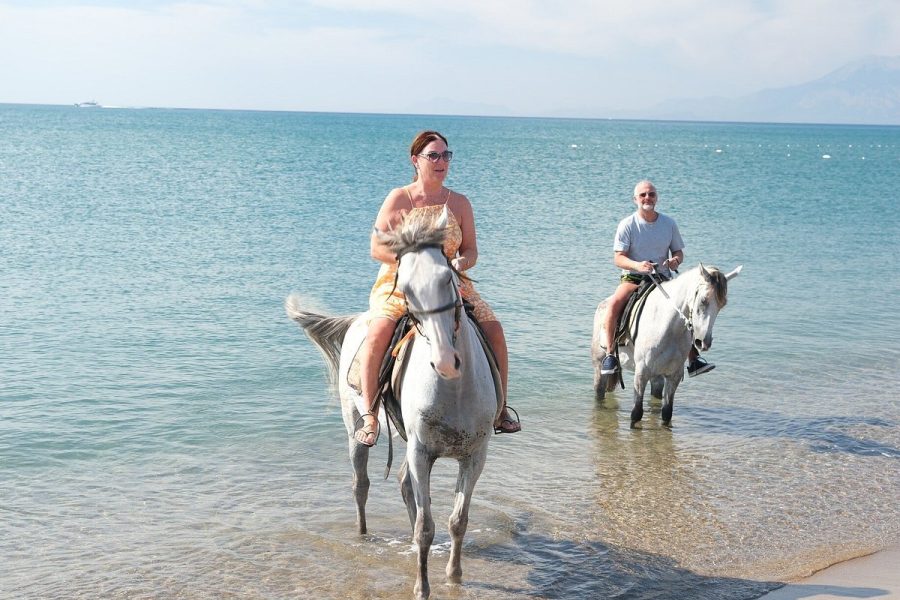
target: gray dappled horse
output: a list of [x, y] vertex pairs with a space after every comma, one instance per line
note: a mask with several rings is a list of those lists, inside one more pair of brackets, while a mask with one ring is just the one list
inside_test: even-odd
[[[684, 375], [685, 363], [692, 345], [702, 352], [710, 348], [713, 339], [712, 332], [717, 315], [727, 302], [727, 282], [741, 272], [741, 266], [726, 274], [714, 267], [706, 268], [702, 264], [669, 281], [662, 283], [665, 294], [659, 289], [652, 290], [649, 294], [636, 327], [632, 326], [628, 341], [619, 345], [620, 367], [634, 370], [634, 404], [631, 415], [631, 427], [641, 420], [643, 415], [643, 398], [647, 383], [651, 384], [651, 394], [663, 400], [661, 415], [664, 425], [671, 422], [675, 392]], [[601, 361], [606, 354], [603, 322], [607, 304], [606, 299], [599, 304], [595, 313], [591, 353], [594, 366], [594, 386], [597, 397], [600, 401], [617, 386], [619, 374], [601, 375]], [[634, 340], [634, 329], [638, 334]]]
[[[402, 495], [407, 508], [417, 549], [418, 569], [414, 597], [422, 599], [430, 595], [426, 564], [435, 531], [431, 509], [430, 476], [437, 457], [455, 458], [459, 465], [454, 507], [449, 520], [451, 551], [445, 574], [452, 584], [461, 581], [461, 551], [473, 489], [483, 469], [495, 419], [501, 407], [489, 363], [473, 325], [463, 309], [458, 289], [459, 276], [450, 266], [441, 249], [448, 216], [446, 210], [436, 219], [411, 212], [395, 230], [375, 234], [399, 256], [396, 288], [405, 294], [409, 312], [417, 323], [418, 334], [407, 352], [407, 364], [399, 392], [407, 440], [406, 457], [400, 471]], [[353, 435], [361, 416], [362, 398], [347, 382], [348, 371], [367, 330], [366, 314], [331, 318], [304, 310], [298, 295], [291, 295], [286, 302], [287, 315], [297, 321], [324, 356], [333, 381], [336, 377], [354, 474], [353, 484], [359, 532], [366, 533], [365, 505], [369, 487], [367, 468], [369, 448], [355, 442]], [[379, 419], [384, 424], [385, 410], [380, 410]]]

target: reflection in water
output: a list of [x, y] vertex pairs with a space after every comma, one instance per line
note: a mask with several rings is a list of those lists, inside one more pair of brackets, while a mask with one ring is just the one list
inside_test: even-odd
[[642, 551], [677, 557], [687, 565], [691, 564], [689, 557], [697, 554], [699, 548], [710, 547], [721, 541], [722, 525], [719, 521], [715, 507], [709, 504], [706, 491], [695, 475], [695, 467], [704, 458], [678, 446], [677, 433], [661, 424], [658, 407], [659, 400], [655, 399], [640, 429], [630, 429], [630, 409], [622, 411], [614, 398], [595, 405], [593, 416], [594, 459], [599, 487], [597, 505], [600, 512], [598, 522], [603, 538], [616, 545]]

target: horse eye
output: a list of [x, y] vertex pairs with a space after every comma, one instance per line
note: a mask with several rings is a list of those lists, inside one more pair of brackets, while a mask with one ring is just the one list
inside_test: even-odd
[[704, 298], [702, 299], [701, 300], [701, 305], [705, 307], [709, 305], [709, 300], [705, 298]]

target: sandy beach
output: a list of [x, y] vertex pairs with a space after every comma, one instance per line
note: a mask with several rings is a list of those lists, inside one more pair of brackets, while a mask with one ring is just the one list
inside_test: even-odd
[[826, 600], [852, 598], [900, 599], [900, 545], [880, 552], [836, 564], [800, 581], [794, 582], [761, 597], [762, 600]]

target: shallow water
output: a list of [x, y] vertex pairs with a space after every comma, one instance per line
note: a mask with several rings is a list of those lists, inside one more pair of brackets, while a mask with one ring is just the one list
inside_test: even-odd
[[[66, 107], [0, 106], [0, 363], [0, 556], [0, 596], [55, 598], [395, 598], [412, 590], [414, 566], [408, 523], [394, 477], [379, 479], [388, 450], [382, 439], [370, 462], [369, 536], [356, 536], [345, 438], [337, 402], [330, 396], [319, 354], [283, 313], [283, 298], [296, 289], [332, 313], [363, 309], [376, 267], [367, 257], [367, 233], [384, 193], [410, 176], [402, 155], [416, 130], [435, 126], [449, 135], [455, 153], [450, 185], [472, 199], [479, 225], [478, 287], [504, 321], [511, 353], [510, 403], [522, 414], [525, 433], [495, 438], [473, 502], [460, 587], [442, 584], [455, 470], [451, 462], [438, 462], [433, 490], [437, 535], [429, 570], [435, 598], [754, 598], [788, 578], [900, 541], [899, 327], [894, 312], [900, 281], [890, 258], [900, 251], [895, 197], [900, 184], [900, 128], [709, 124], [150, 110], [81, 111]], [[629, 430], [630, 396], [622, 391], [599, 406], [592, 395], [589, 344], [594, 306], [612, 288], [611, 241], [616, 222], [630, 211], [630, 188], [643, 176], [656, 180], [663, 210], [679, 220], [690, 265], [699, 260], [728, 269], [744, 264], [716, 325], [712, 372], [680, 386], [671, 429], [661, 426], [656, 400], [639, 429]]]

